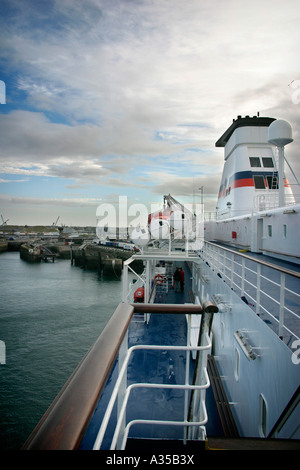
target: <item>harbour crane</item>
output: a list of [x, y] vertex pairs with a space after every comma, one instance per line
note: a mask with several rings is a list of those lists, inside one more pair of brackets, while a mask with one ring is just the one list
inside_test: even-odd
[[8, 224], [7, 223], [9, 220], [10, 219], [4, 220], [2, 215], [1, 214], [2, 224], [0, 226], [4, 226]]

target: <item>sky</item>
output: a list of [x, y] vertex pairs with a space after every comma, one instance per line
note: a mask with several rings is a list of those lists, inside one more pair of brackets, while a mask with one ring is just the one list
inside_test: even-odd
[[292, 124], [294, 140], [286, 149], [286, 157], [296, 173], [300, 176], [299, 144], [300, 136], [300, 4], [298, 0], [178, 0], [0, 0], [0, 214], [9, 224], [50, 225], [60, 217], [58, 224], [77, 226], [95, 225], [97, 208], [105, 204], [118, 205], [120, 198], [127, 198], [128, 205], [162, 203], [163, 195], [170, 193], [183, 202], [200, 199], [199, 187], [204, 186], [205, 209], [214, 211], [223, 165], [223, 148], [215, 148], [215, 143], [238, 115], [265, 116], [288, 120]]

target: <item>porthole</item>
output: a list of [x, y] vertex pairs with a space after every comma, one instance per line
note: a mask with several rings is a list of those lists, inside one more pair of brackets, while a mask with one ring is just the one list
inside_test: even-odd
[[283, 226], [283, 236], [285, 240], [287, 237], [287, 226], [285, 223]]

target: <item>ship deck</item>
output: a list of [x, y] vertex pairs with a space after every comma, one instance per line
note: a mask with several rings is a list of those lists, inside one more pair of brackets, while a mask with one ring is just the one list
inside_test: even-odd
[[[184, 384], [186, 355], [184, 351], [165, 350], [136, 350], [128, 366], [127, 385], [138, 382], [149, 382], [159, 384]], [[145, 387], [133, 389], [128, 402], [126, 413], [127, 422], [134, 419], [153, 420], [168, 420], [181, 421], [185, 419], [183, 415], [185, 395], [184, 390], [159, 388], [151, 389]], [[185, 314], [152, 314], [148, 325], [138, 314], [134, 314], [128, 333], [128, 347], [139, 344], [151, 345], [180, 346], [186, 346], [187, 338], [187, 323]], [[131, 430], [129, 438], [132, 447], [132, 442], [139, 446], [137, 439], [164, 439], [178, 441], [183, 440], [183, 427], [152, 424], [136, 424]], [[117, 360], [115, 365], [81, 445], [81, 449], [88, 449], [92, 448], [118, 373]], [[191, 288], [191, 274], [186, 263], [178, 262], [173, 264], [173, 270], [178, 265], [184, 269], [185, 275], [184, 292], [176, 292], [171, 288], [165, 293], [157, 293], [155, 303], [182, 304], [191, 302], [190, 296]], [[212, 387], [209, 387], [206, 394], [206, 407], [208, 415], [206, 430], [208, 436], [225, 437]], [[109, 427], [101, 448], [109, 449], [113, 431], [113, 427]], [[191, 360], [190, 369], [190, 385], [193, 378], [194, 361]], [[116, 409], [111, 419], [116, 419]]]
[[[97, 341], [75, 371], [23, 447], [27, 449], [99, 449], [103, 450], [120, 449], [139, 451], [158, 449], [179, 451], [184, 446], [187, 451], [190, 447], [194, 450], [226, 448], [245, 449], [264, 448], [297, 448], [299, 441], [276, 439], [247, 439], [239, 437], [214, 357], [208, 354], [207, 369], [210, 385], [206, 391], [206, 411], [203, 407], [203, 387], [208, 386], [206, 373], [204, 348], [211, 346], [207, 333], [213, 314], [216, 329], [222, 311], [217, 312], [215, 305], [206, 306], [206, 301], [202, 306], [196, 305], [199, 297], [191, 298], [192, 284], [200, 289], [198, 267], [193, 266], [193, 276], [190, 270], [190, 258], [179, 254], [174, 257], [170, 276], [177, 266], [183, 267], [185, 274], [184, 292], [175, 292], [170, 284], [163, 292], [156, 292], [155, 304], [132, 304], [127, 298], [120, 304]], [[201, 313], [203, 321], [200, 331], [201, 345], [199, 357], [204, 361], [198, 369], [187, 344], [188, 331], [187, 318], [192, 318], [196, 324]], [[191, 395], [196, 388], [201, 389], [201, 410], [203, 414], [199, 417], [188, 413]], [[209, 284], [213, 289], [208, 293], [213, 299], [217, 288], [225, 290], [224, 268], [221, 275], [216, 269], [215, 276], [218, 284]], [[280, 415], [279, 424], [297, 403], [299, 388]], [[199, 436], [192, 433], [191, 440], [184, 434], [187, 427], [198, 431], [204, 423], [206, 433]], [[237, 305], [238, 319], [241, 315], [241, 307], [245, 308], [248, 319], [249, 307], [240, 299]], [[208, 263], [201, 263], [202, 275], [205, 283]], [[194, 369], [204, 371], [203, 376], [193, 381]], [[147, 317], [140, 317], [136, 312], [146, 312]], [[218, 346], [214, 341], [212, 355]], [[205, 424], [203, 418], [207, 413], [208, 420]], [[285, 362], [285, 366], [292, 367], [289, 363]], [[269, 329], [264, 324], [265, 332]], [[194, 255], [193, 260], [199, 262]], [[148, 281], [152, 278], [149, 274]]]

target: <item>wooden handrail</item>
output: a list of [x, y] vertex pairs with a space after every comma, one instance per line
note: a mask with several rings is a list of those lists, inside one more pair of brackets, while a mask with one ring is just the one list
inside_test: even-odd
[[[90, 350], [79, 364], [67, 382], [25, 443], [21, 449], [26, 450], [40, 449], [47, 450], [71, 450], [78, 449], [81, 441], [85, 433], [99, 398], [104, 388], [117, 356], [120, 347], [131, 320], [134, 312], [141, 313], [170, 313], [175, 314], [184, 313], [199, 314], [203, 313], [202, 305], [186, 304], [148, 304], [138, 303], [134, 304], [120, 303], [99, 337]], [[210, 303], [204, 306], [205, 311], [218, 312], [218, 308], [214, 304]]]
[[135, 310], [130, 304], [120, 304], [110, 319], [103, 331], [90, 350], [79, 364], [68, 381], [63, 388], [25, 443], [22, 448], [29, 450], [35, 449], [52, 450], [70, 450], [77, 449], [88, 426], [89, 422], [116, 358], [121, 344]]
[[181, 313], [201, 314], [203, 310], [201, 305], [187, 304], [165, 304], [143, 303], [137, 303], [135, 304], [130, 304], [133, 306], [136, 313], [149, 313], [153, 314], [158, 313], [158, 314], [162, 313], [183, 314]]

